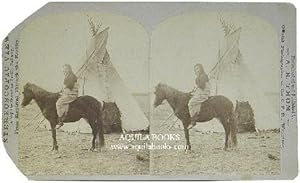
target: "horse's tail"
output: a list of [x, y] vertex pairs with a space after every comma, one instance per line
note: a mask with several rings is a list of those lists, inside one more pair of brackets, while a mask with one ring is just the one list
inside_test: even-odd
[[99, 147], [104, 147], [105, 143], [104, 136], [104, 131], [103, 127], [104, 129], [103, 122], [103, 113], [102, 106], [100, 102], [97, 103], [99, 103], [97, 109], [96, 107], [97, 111], [97, 137], [99, 140], [99, 144], [98, 142]]
[[234, 111], [232, 110], [230, 117], [230, 131], [231, 141], [233, 142], [234, 146], [237, 146], [237, 123]]

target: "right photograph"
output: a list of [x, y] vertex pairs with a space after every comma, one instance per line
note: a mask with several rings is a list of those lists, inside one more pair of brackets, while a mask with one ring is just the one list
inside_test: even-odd
[[263, 176], [280, 175], [281, 171], [280, 164], [281, 151], [280, 140], [280, 95], [279, 90], [280, 86], [279, 37], [275, 28], [264, 19], [252, 15], [235, 12], [199, 12], [195, 11], [166, 18], [157, 25], [151, 34], [150, 69], [151, 108], [150, 115], [150, 132], [158, 136], [151, 141], [160, 147], [150, 151], [150, 173], [154, 175], [243, 176]]

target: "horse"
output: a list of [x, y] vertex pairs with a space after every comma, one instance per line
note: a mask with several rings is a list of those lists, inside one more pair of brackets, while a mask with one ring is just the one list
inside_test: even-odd
[[224, 150], [228, 150], [228, 146], [229, 134], [231, 137], [231, 139], [235, 147], [237, 144], [237, 139], [236, 135], [237, 131], [237, 126], [235, 120], [233, 107], [233, 103], [229, 99], [224, 96], [219, 95], [217, 96], [211, 96], [201, 104], [201, 110], [192, 117], [190, 115], [188, 107], [189, 100], [192, 98], [192, 94], [179, 91], [165, 84], [159, 83], [155, 88], [155, 93], [154, 108], [162, 104], [163, 101], [166, 100], [172, 108], [174, 113], [176, 117], [182, 121], [184, 129], [187, 150], [191, 150], [191, 146], [189, 136], [189, 131], [188, 127], [192, 120], [199, 122], [207, 122], [215, 118], [219, 120], [223, 126], [225, 131], [225, 145]]
[[[90, 96], [81, 96], [69, 104], [69, 109], [66, 116], [63, 118], [63, 122], [67, 123], [79, 121], [82, 118], [86, 120], [89, 124], [92, 129], [93, 138], [92, 141], [92, 145], [89, 151], [93, 151], [97, 148], [104, 147], [105, 141], [104, 143], [103, 122], [103, 117], [102, 115], [103, 111], [102, 104], [96, 99]], [[56, 107], [56, 101], [59, 99], [60, 95], [59, 93], [55, 93], [49, 92], [34, 84], [30, 83], [26, 83], [24, 86], [23, 95], [24, 96], [21, 105], [23, 107], [27, 106], [34, 99], [43, 115], [50, 123], [52, 135], [53, 143], [52, 151], [57, 151], [58, 147], [56, 137], [56, 126], [58, 123], [58, 117]]]

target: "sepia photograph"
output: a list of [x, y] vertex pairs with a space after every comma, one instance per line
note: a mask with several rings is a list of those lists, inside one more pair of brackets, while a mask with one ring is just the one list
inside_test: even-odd
[[3, 142], [10, 157], [25, 176], [33, 180], [237, 180], [270, 179], [292, 179], [297, 171], [297, 131], [295, 25], [295, 9], [291, 4], [279, 3], [87, 3], [48, 3], [15, 28], [3, 41]]
[[279, 88], [279, 62], [275, 62], [279, 55], [275, 50], [279, 47], [276, 32], [272, 26], [262, 19], [242, 13], [208, 13], [194, 12], [176, 16], [166, 19], [156, 27], [151, 38], [151, 85], [154, 89], [154, 106], [151, 117], [151, 133], [178, 133], [181, 137], [179, 141], [168, 141], [173, 145], [185, 145], [189, 152], [185, 154], [183, 150], [151, 151], [151, 170], [153, 174], [161, 175], [280, 175], [280, 137], [279, 128], [280, 124], [279, 113], [279, 91], [275, 88]]
[[[147, 98], [138, 99], [147, 86], [147, 64], [148, 42], [147, 35], [139, 24], [126, 17], [107, 13], [88, 12], [46, 16], [35, 20], [23, 30], [20, 41], [23, 42], [21, 50], [20, 73], [22, 77], [20, 83], [22, 92], [20, 113], [19, 164], [26, 175], [140, 175], [149, 174], [149, 150], [137, 151], [129, 147], [135, 143], [145, 143], [141, 141], [130, 141], [121, 138], [121, 134], [149, 133], [149, 121], [147, 117]], [[128, 70], [135, 71], [129, 74]]]

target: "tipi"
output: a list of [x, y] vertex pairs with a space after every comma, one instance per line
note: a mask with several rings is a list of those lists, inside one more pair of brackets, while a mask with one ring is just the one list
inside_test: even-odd
[[241, 100], [243, 96], [239, 90], [241, 88], [239, 87], [236, 88], [234, 93], [225, 93], [224, 88], [227, 87], [222, 85], [226, 84], [228, 87], [227, 83], [230, 82], [231, 84], [239, 82], [238, 80], [242, 79], [243, 73], [247, 72], [247, 68], [242, 61], [242, 57], [241, 52], [239, 48], [239, 44], [240, 36], [242, 28], [240, 27], [235, 29], [233, 25], [227, 25], [224, 20], [221, 19], [221, 23], [223, 27], [224, 31], [224, 38], [223, 45], [219, 48], [218, 55], [218, 61], [209, 73], [209, 78], [215, 82], [215, 94], [218, 94], [221, 89], [222, 94], [234, 99]]
[[[126, 131], [135, 131], [146, 130], [149, 126], [149, 122], [148, 120], [134, 98], [129, 92], [112, 63], [108, 52], [106, 46], [108, 39], [108, 33], [109, 29], [108, 27], [101, 31], [98, 31], [100, 26], [96, 27], [90, 19], [89, 22], [91, 26], [92, 30], [92, 36], [89, 47], [86, 51], [87, 58], [79, 69], [75, 74], [80, 78], [81, 94], [88, 95], [92, 96], [96, 98], [100, 101], [115, 102], [119, 108], [121, 113], [122, 129]], [[66, 124], [63, 129], [65, 131], [70, 132], [79, 131], [77, 132], [87, 133], [91, 132], [91, 130], [84, 120], [83, 120], [78, 123]]]
[[221, 23], [224, 30], [224, 35], [223, 46], [219, 48], [219, 54], [218, 52], [219, 59], [215, 66], [212, 69], [209, 74], [210, 79], [214, 84], [215, 92], [212, 94], [218, 94], [223, 95], [228, 97], [235, 103], [236, 100], [241, 101], [248, 101], [253, 108], [254, 112], [254, 116], [256, 123], [256, 127], [259, 129], [278, 128], [277, 120], [278, 122], [278, 112], [272, 103], [272, 100], [260, 86], [259, 80], [248, 68], [247, 64], [243, 61], [241, 52], [239, 47], [240, 37], [242, 29], [241, 27], [236, 28], [231, 24], [230, 26], [228, 23], [221, 19]]

